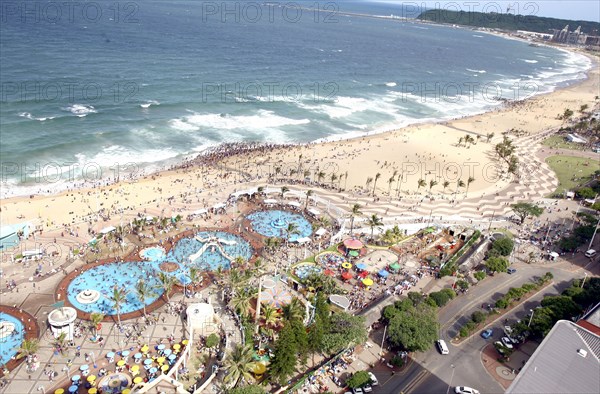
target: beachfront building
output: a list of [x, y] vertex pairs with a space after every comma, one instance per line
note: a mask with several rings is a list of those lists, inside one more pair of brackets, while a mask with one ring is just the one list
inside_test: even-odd
[[19, 224], [2, 226], [0, 229], [0, 250], [6, 250], [6, 249], [18, 246], [20, 240], [28, 238], [30, 230], [30, 223], [21, 223]]
[[48, 314], [48, 323], [54, 338], [59, 338], [61, 334], [65, 334], [65, 340], [73, 340], [75, 331], [74, 324], [77, 317], [77, 313], [75, 309], [71, 307], [61, 307], [54, 310]]
[[600, 48], [600, 36], [595, 36], [586, 34], [581, 31], [581, 26], [579, 26], [573, 31], [569, 31], [569, 25], [567, 25], [561, 30], [554, 29], [551, 41], [564, 44], [585, 46], [595, 48]]

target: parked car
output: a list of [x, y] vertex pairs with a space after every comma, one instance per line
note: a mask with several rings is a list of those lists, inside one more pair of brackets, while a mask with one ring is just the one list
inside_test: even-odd
[[502, 342], [498, 341], [497, 340], [494, 344], [496, 349], [497, 350], [499, 354], [503, 355], [507, 354], [506, 353], [507, 348], [504, 346]]
[[512, 350], [513, 348], [513, 344], [511, 340], [507, 337], [502, 337], [501, 340], [502, 343], [507, 349]]
[[369, 393], [373, 391], [372, 386], [370, 385], [365, 385], [367, 386], [363, 386], [362, 388], [365, 393]]
[[454, 391], [455, 391], [456, 394], [479, 394], [479, 391], [475, 389], [469, 387], [463, 386], [457, 386]]
[[591, 258], [595, 256], [597, 252], [593, 249], [588, 249], [590, 250], [587, 250], [584, 254], [586, 257]]
[[513, 332], [513, 330], [511, 326], [505, 325], [503, 328], [503, 330], [506, 336], [511, 336]]
[[492, 337], [493, 333], [493, 329], [489, 328], [491, 329], [487, 329], [481, 332], [481, 337], [485, 339]]
[[353, 394], [363, 394], [364, 392], [362, 388], [358, 387], [359, 388], [353, 388], [352, 391]]
[[508, 274], [512, 274], [516, 272], [517, 270], [514, 268], [508, 268], [507, 271]]
[[441, 339], [435, 342], [441, 354], [445, 355], [449, 354], [449, 350], [444, 340]]
[[376, 377], [373, 373], [369, 371], [368, 374], [371, 380], [371, 384], [374, 386], [380, 385], [379, 384], [378, 379]]

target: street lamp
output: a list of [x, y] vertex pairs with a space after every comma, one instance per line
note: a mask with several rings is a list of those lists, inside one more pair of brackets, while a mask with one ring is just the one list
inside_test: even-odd
[[587, 278], [587, 272], [584, 272], [584, 278], [581, 284], [581, 288], [583, 288], [586, 280]]
[[446, 394], [448, 394], [452, 385], [453, 378], [455, 371], [455, 365], [453, 364], [451, 364], [452, 371], [451, 378]]
[[530, 314], [531, 312], [530, 318], [528, 323], [528, 327], [530, 327], [530, 323], [531, 324], [534, 312], [534, 310], [532, 309], [530, 309]]

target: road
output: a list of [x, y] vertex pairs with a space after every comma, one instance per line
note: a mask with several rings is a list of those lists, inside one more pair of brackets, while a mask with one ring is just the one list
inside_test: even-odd
[[[390, 394], [438, 394], [453, 392], [454, 386], [461, 385], [473, 387], [484, 393], [503, 393], [504, 389], [487, 373], [481, 361], [480, 352], [488, 342], [499, 339], [503, 319], [508, 318], [510, 323], [528, 316], [529, 310], [536, 307], [545, 295], [558, 294], [570, 285], [572, 279], [583, 276], [583, 268], [599, 271], [598, 264], [590, 264], [588, 260], [580, 259], [578, 265], [563, 262], [559, 263], [531, 265], [519, 263], [513, 265], [518, 271], [514, 274], [498, 274], [487, 278], [479, 284], [471, 288], [468, 293], [459, 296], [439, 311], [440, 337], [446, 340], [450, 351], [449, 355], [442, 355], [434, 348], [424, 353], [417, 353], [409, 366], [403, 372], [392, 375], [390, 369], [384, 365], [377, 365], [373, 370], [380, 383], [373, 393]], [[493, 304], [508, 291], [509, 287], [518, 287], [534, 278], [542, 275], [547, 272], [552, 272], [555, 277], [552, 284], [489, 326], [495, 328], [494, 338], [486, 341], [477, 334], [457, 346], [452, 344], [450, 340], [455, 337], [461, 325], [465, 323], [474, 311], [480, 310], [483, 303]]]

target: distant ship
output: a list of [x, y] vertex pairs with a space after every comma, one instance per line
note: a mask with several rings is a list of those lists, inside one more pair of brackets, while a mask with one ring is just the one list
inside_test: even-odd
[[536, 43], [529, 43], [529, 46], [534, 47], [540, 47], [540, 45]]

